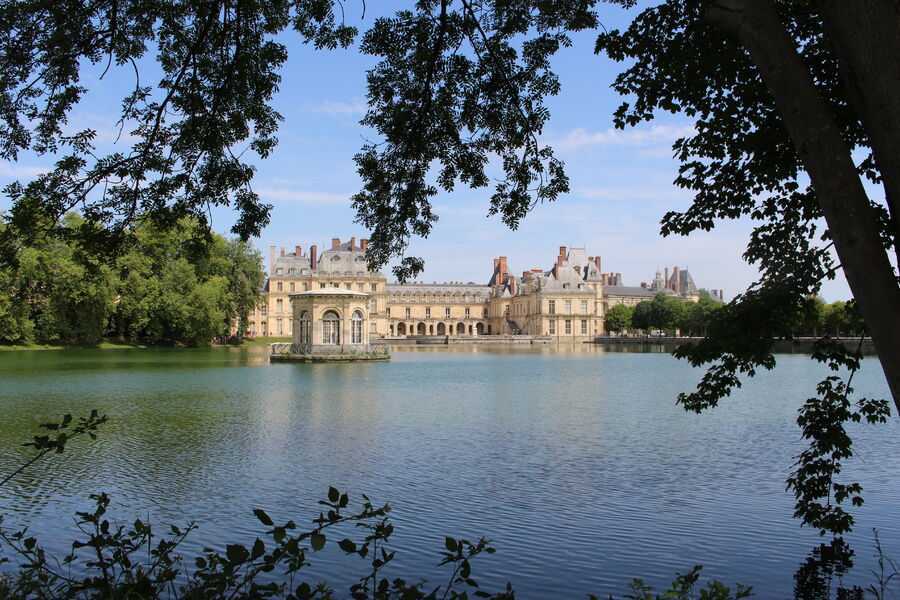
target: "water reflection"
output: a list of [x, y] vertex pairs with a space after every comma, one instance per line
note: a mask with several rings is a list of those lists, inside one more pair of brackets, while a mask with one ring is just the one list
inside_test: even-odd
[[863, 599], [863, 589], [853, 584], [846, 588], [843, 583], [844, 578], [853, 567], [854, 552], [842, 538], [833, 538], [829, 543], [817, 544], [795, 572], [794, 599], [799, 600], [830, 600], [834, 594], [841, 600]]
[[[80, 415], [96, 407], [112, 419], [96, 444], [80, 444], [58, 460], [49, 461], [0, 492], [0, 507], [18, 523], [27, 524], [58, 553], [66, 553], [73, 511], [86, 509], [88, 493], [111, 492], [115, 516], [127, 521], [150, 512], [157, 523], [199, 520], [201, 528], [184, 547], [188, 556], [205, 546], [252, 539], [260, 530], [249, 509], [260, 506], [279, 519], [307, 520], [329, 484], [393, 504], [398, 553], [396, 577], [431, 576], [444, 535], [493, 538], [500, 553], [479, 565], [479, 581], [496, 589], [512, 578], [522, 598], [581, 597], [588, 593], [622, 595], [630, 578], [641, 577], [658, 587], [694, 564], [705, 564], [704, 576], [754, 585], [758, 597], [789, 597], [797, 584], [791, 569], [819, 538], [792, 520], [793, 497], [784, 491], [784, 477], [803, 444], [794, 423], [797, 407], [823, 373], [802, 356], [782, 358], [780, 369], [747, 383], [716, 410], [700, 416], [687, 414], [673, 403], [677, 393], [693, 386], [700, 374], [664, 353], [640, 353], [586, 345], [396, 347], [391, 363], [269, 365], [265, 349], [86, 351], [82, 353], [7, 353], [0, 355], [0, 411], [0, 471], [26, 456], [18, 446], [41, 423], [68, 411]], [[854, 429], [855, 449], [866, 460], [849, 468], [846, 475], [866, 483], [866, 506], [857, 513], [857, 535], [847, 540], [858, 548], [869, 547], [868, 529], [879, 524], [888, 554], [900, 557], [900, 524], [892, 516], [900, 498], [900, 428], [894, 420], [886, 426]], [[854, 384], [862, 395], [886, 394], [879, 367], [866, 361]], [[323, 556], [320, 568], [337, 586], [348, 582], [341, 556]], [[865, 552], [845, 579], [848, 584], [864, 584], [875, 561]]]

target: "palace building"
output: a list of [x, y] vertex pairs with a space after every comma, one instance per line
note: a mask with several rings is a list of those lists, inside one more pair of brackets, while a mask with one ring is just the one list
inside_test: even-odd
[[[470, 282], [420, 283], [389, 283], [383, 273], [369, 271], [365, 257], [368, 240], [352, 238], [346, 242], [334, 237], [329, 248], [320, 251], [312, 244], [305, 253], [300, 245], [288, 254], [283, 247], [277, 257], [274, 246], [270, 246], [269, 277], [262, 291], [262, 303], [250, 316], [250, 335], [275, 337], [292, 336], [291, 295], [318, 290], [343, 290], [352, 292], [366, 323], [365, 340], [413, 336], [464, 336], [519, 335], [548, 336], [568, 341], [583, 341], [605, 333], [604, 318], [607, 309], [617, 304], [633, 305], [653, 298], [659, 291], [688, 301], [698, 301], [699, 292], [689, 272], [675, 267], [670, 274], [665, 268], [665, 277], [658, 271], [652, 284], [635, 287], [623, 285], [622, 273], [603, 273], [600, 256], [589, 256], [584, 248], [561, 247], [552, 268], [525, 271], [519, 276], [509, 273], [506, 256], [494, 259], [491, 276], [485, 284]], [[722, 290], [711, 290], [716, 299], [722, 299]]]

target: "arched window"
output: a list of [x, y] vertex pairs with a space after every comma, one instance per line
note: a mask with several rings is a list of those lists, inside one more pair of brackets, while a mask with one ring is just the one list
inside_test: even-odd
[[308, 311], [302, 311], [298, 321], [298, 339], [300, 344], [311, 344], [311, 325]]
[[352, 314], [351, 321], [351, 344], [363, 344], [363, 314], [358, 310]]
[[323, 315], [322, 324], [323, 338], [321, 343], [328, 345], [340, 345], [340, 319], [336, 312], [332, 311], [328, 311]]

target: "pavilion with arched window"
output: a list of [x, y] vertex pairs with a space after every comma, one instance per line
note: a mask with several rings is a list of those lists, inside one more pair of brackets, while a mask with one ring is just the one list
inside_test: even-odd
[[292, 344], [273, 344], [272, 359], [287, 360], [385, 360], [390, 357], [385, 346], [372, 346], [369, 339], [370, 331], [369, 321], [370, 293], [331, 287], [290, 294], [292, 321]]

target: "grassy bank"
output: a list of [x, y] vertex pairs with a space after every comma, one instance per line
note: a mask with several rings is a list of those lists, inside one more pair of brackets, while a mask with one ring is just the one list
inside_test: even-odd
[[100, 342], [95, 344], [89, 344], [77, 342], [61, 342], [41, 344], [0, 345], [0, 351], [33, 350], [58, 350], [81, 349], [114, 349], [137, 348], [145, 348], [150, 347], [145, 344], [112, 338], [105, 339]]
[[285, 337], [259, 337], [251, 339], [243, 339], [240, 346], [266, 346], [272, 343], [291, 343], [293, 339], [289, 336]]
[[[88, 344], [77, 342], [59, 342], [43, 344], [32, 344], [0, 345], [0, 351], [35, 350], [60, 350], [83, 349], [134, 349], [156, 347], [174, 347], [170, 344], [163, 344], [157, 345], [138, 342], [133, 342], [116, 338], [104, 338], [101, 342], [94, 344]], [[272, 343], [288, 343], [292, 341], [291, 337], [259, 337], [252, 339], [246, 339], [241, 342], [240, 346], [266, 346]], [[229, 344], [218, 345], [212, 347], [233, 347]]]

